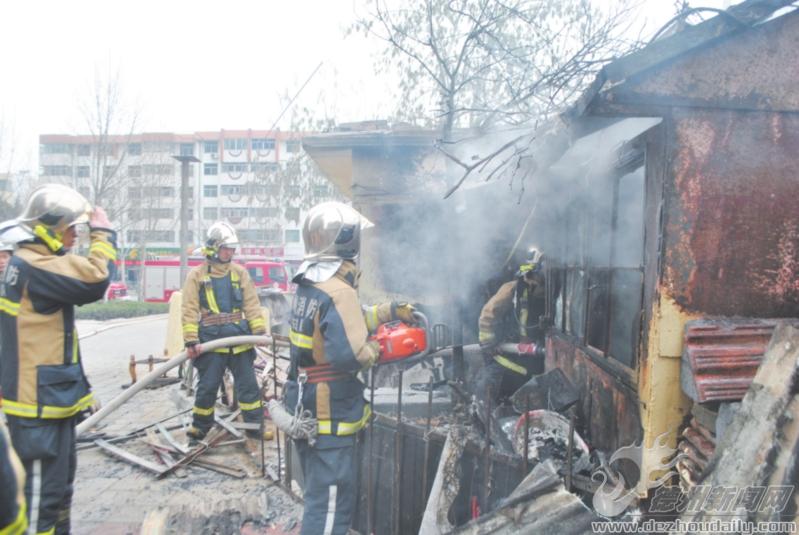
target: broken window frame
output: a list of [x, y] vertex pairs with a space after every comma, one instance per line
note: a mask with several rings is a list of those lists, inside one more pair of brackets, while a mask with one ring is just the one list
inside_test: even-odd
[[[616, 164], [611, 172], [585, 186], [594, 189], [611, 185], [609, 255], [605, 266], [592, 257], [590, 247], [595, 246], [596, 219], [598, 206], [586, 207], [584, 198], [576, 198], [565, 211], [578, 217], [567, 217], [567, 224], [577, 226], [568, 228], [564, 242], [564, 263], [552, 268], [552, 288], [555, 292], [550, 313], [553, 318], [557, 310], [560, 314], [558, 330], [574, 339], [579, 345], [587, 349], [592, 356], [614, 363], [629, 372], [637, 368], [641, 335], [641, 322], [643, 315], [644, 280], [645, 220], [644, 210], [646, 199], [646, 154], [642, 135], [618, 148]], [[618, 266], [620, 254], [618, 247], [619, 203], [619, 183], [633, 173], [640, 173], [641, 198], [640, 239], [640, 261], [638, 266]], [[619, 273], [630, 271], [639, 273], [637, 297], [638, 311], [630, 330], [632, 334], [628, 355], [611, 352], [614, 342], [613, 320], [615, 316], [614, 291], [614, 280], [618, 283]], [[592, 294], [598, 287], [590, 283], [596, 280], [601, 276], [606, 277], [607, 290], [599, 313], [592, 314]], [[572, 307], [576, 297], [582, 300], [576, 304], [582, 307], [576, 318], [576, 310]], [[582, 277], [579, 291], [574, 286], [574, 277]], [[602, 338], [592, 339], [592, 331]], [[582, 323], [576, 329], [575, 321]], [[560, 300], [560, 310], [555, 309]]]

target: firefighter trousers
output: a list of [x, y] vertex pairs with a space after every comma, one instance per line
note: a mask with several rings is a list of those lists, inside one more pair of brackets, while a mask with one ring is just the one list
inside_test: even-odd
[[[492, 358], [485, 359], [485, 366], [478, 372], [476, 383], [478, 399], [484, 402], [490, 397], [492, 407], [496, 407], [498, 403], [504, 399], [510, 398], [513, 394], [536, 374], [524, 367], [519, 365], [518, 371], [504, 366]], [[526, 373], [519, 373], [523, 368]]]
[[41, 419], [7, 416], [9, 430], [14, 447], [24, 467], [26, 475], [25, 488], [29, 525], [37, 533], [53, 533], [57, 535], [70, 533], [70, 514], [76, 468], [76, 437], [75, 432], [76, 418], [58, 419]]
[[303, 494], [304, 506], [301, 535], [347, 535], [352, 521], [357, 497], [357, 472], [355, 464], [355, 436], [347, 437], [319, 437], [317, 443], [312, 447], [304, 440], [295, 441], [300, 458], [305, 486]]
[[261, 423], [263, 419], [263, 411], [260, 394], [254, 370], [255, 350], [251, 349], [234, 355], [211, 352], [204, 353], [195, 360], [194, 365], [198, 371], [199, 378], [193, 411], [193, 426], [206, 432], [214, 425], [214, 408], [218, 393], [226, 369], [230, 369], [234, 378], [234, 387], [237, 401], [245, 422], [254, 423]]

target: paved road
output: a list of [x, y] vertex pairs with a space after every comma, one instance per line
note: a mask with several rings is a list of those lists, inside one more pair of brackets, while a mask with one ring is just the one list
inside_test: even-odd
[[[269, 527], [256, 533], [294, 532], [302, 511], [288, 496], [261, 477], [258, 465], [240, 446], [228, 446], [214, 451], [209, 458], [248, 470], [250, 477], [240, 479], [192, 468], [183, 479], [172, 476], [160, 480], [138, 468], [109, 457], [95, 448], [79, 452], [72, 520], [74, 534], [115, 534], [138, 533], [140, 524], [148, 512], [164, 506], [172, 513], [206, 518], [230, 509], [233, 503], [233, 510], [252, 509], [265, 499], [275, 517]], [[115, 322], [78, 322], [84, 368], [97, 396], [104, 405], [122, 391], [121, 385], [129, 383], [128, 362], [131, 354], [144, 359], [148, 354], [161, 355], [166, 335], [166, 317], [158, 316], [119, 324]], [[101, 431], [113, 436], [121, 435], [192, 406], [192, 401], [176, 384], [162, 388], [142, 391], [101, 424]], [[148, 448], [138, 440], [123, 443], [124, 449], [151, 461], [155, 460]], [[267, 447], [267, 463], [275, 465], [275, 445], [272, 441]], [[182, 430], [173, 433], [180, 440], [185, 439]], [[170, 533], [183, 533], [179, 526], [174, 526]], [[145, 365], [140, 367], [139, 378], [148, 370]], [[168, 423], [180, 423], [179, 418]]]
[[[121, 385], [129, 383], [128, 366], [130, 355], [135, 355], [137, 359], [144, 358], [151, 354], [157, 357], [162, 355], [166, 337], [166, 316], [159, 315], [145, 318], [136, 318], [123, 322], [97, 322], [79, 321], [77, 326], [85, 371], [92, 385], [96, 397], [104, 404], [121, 392]], [[140, 377], [148, 369], [140, 366]]]

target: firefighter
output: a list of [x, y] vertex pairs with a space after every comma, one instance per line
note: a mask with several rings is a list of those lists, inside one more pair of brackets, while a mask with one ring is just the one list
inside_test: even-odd
[[[182, 327], [185, 346], [199, 374], [199, 378], [193, 410], [193, 424], [186, 433], [195, 442], [203, 439], [214, 423], [214, 409], [218, 392], [226, 369], [233, 373], [236, 398], [245, 422], [261, 424], [263, 417], [262, 401], [254, 370], [255, 352], [253, 345], [243, 345], [203, 352], [202, 343], [233, 336], [266, 334], [265, 324], [256, 289], [246, 268], [232, 261], [239, 241], [234, 228], [229, 223], [221, 221], [209, 226], [204, 250], [206, 261], [189, 272], [182, 290]], [[257, 436], [256, 432], [249, 430], [248, 435]]]
[[535, 343], [540, 348], [544, 341], [544, 330], [539, 322], [545, 311], [545, 282], [543, 272], [543, 255], [536, 247], [530, 247], [515, 276], [515, 280], [503, 284], [484, 306], [479, 317], [479, 341], [485, 364], [477, 376], [477, 389], [482, 401], [488, 400], [489, 393], [494, 406], [502, 399], [509, 397], [534, 375], [541, 372], [540, 360], [525, 356], [505, 355], [500, 352], [499, 347], [502, 342], [523, 343]]
[[350, 528], [356, 500], [356, 460], [354, 454], [357, 433], [368, 423], [371, 411], [363, 396], [364, 385], [357, 377], [357, 373], [372, 366], [379, 357], [379, 344], [367, 338], [380, 324], [397, 319], [413, 324], [414, 309], [410, 305], [391, 302], [362, 309], [357, 293], [359, 273], [355, 263], [359, 253], [360, 233], [365, 221], [352, 207], [336, 202], [327, 202], [316, 206], [309, 211], [302, 227], [306, 253], [305, 260], [292, 281], [298, 285], [290, 320], [291, 362], [284, 400], [289, 413], [297, 415], [310, 414], [313, 427], [311, 436], [293, 435], [300, 457], [305, 483], [302, 534], [346, 534]]
[[5, 270], [8, 264], [13, 253], [13, 245], [8, 243], [0, 242], [0, 278]]
[[[63, 185], [45, 185], [32, 192], [20, 217], [4, 225], [3, 235], [15, 234], [18, 248], [6, 269], [0, 288], [0, 322], [3, 406], [13, 445], [21, 459], [26, 473], [25, 490], [30, 528], [35, 533], [68, 533], [70, 529], [70, 512], [76, 466], [76, 442], [75, 427], [80, 416], [93, 402], [90, 386], [83, 370], [74, 319], [74, 306], [101, 300], [115, 271], [116, 238], [103, 208], [91, 206], [77, 191]], [[77, 224], [89, 224], [91, 241], [87, 257], [67, 253], [76, 241]]]

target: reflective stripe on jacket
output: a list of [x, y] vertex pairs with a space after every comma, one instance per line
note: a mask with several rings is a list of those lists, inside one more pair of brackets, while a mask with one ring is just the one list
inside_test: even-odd
[[[188, 274], [182, 290], [182, 313], [183, 335], [185, 342], [205, 342], [225, 337], [249, 334], [262, 334], [266, 332], [265, 322], [255, 286], [246, 268], [238, 264], [232, 263], [207, 262], [202, 265], [194, 267]], [[216, 315], [237, 313], [243, 312], [242, 320], [235, 322], [202, 322], [203, 317], [212, 318]], [[219, 353], [230, 353], [237, 354], [250, 349], [252, 345], [242, 345], [229, 349], [219, 349]]]
[[88, 257], [71, 254], [57, 255], [41, 243], [22, 243], [6, 269], [0, 287], [0, 334], [3, 343], [0, 352], [0, 383], [4, 395], [3, 411], [7, 414], [20, 417], [54, 419], [68, 418], [90, 406], [92, 402], [89, 384], [83, 372], [77, 334], [74, 323], [74, 305], [87, 304], [102, 298], [115, 271], [116, 248], [114, 231], [93, 228]]

